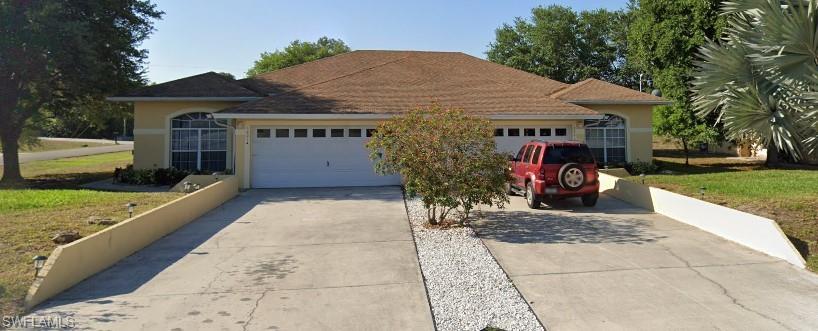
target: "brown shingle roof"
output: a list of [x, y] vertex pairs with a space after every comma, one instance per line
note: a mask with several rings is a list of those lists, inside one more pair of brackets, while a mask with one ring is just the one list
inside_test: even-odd
[[214, 72], [209, 72], [201, 74], [187, 77], [159, 84], [144, 87], [130, 91], [122, 95], [115, 96], [112, 98], [145, 97], [160, 97], [169, 98], [200, 97], [218, 98], [219, 97], [258, 97], [264, 95], [253, 91], [240, 85], [235, 81]]
[[607, 102], [614, 103], [635, 103], [658, 104], [664, 104], [668, 102], [659, 97], [600, 80], [591, 78], [571, 85], [552, 94], [551, 97], [561, 100], [579, 104], [588, 103], [603, 103]]
[[312, 114], [333, 113], [349, 113], [390, 114], [404, 112], [415, 107], [433, 102], [446, 106], [454, 106], [475, 114], [535, 114], [558, 115], [598, 115], [596, 111], [550, 98], [550, 94], [568, 85], [559, 82], [473, 57], [462, 53], [441, 52], [389, 51], [356, 51], [280, 70], [243, 80], [239, 83], [270, 95], [263, 99], [242, 104], [220, 111], [224, 113], [271, 113], [275, 114], [294, 113]]

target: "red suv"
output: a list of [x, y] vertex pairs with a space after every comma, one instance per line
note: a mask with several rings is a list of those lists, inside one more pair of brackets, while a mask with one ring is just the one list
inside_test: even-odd
[[598, 168], [591, 152], [587, 145], [583, 143], [570, 141], [540, 141], [534, 140], [523, 146], [509, 164], [513, 179], [507, 187], [509, 194], [518, 193], [524, 194], [529, 208], [538, 208], [544, 199], [559, 199], [569, 197], [580, 197], [585, 206], [594, 206], [599, 198]]

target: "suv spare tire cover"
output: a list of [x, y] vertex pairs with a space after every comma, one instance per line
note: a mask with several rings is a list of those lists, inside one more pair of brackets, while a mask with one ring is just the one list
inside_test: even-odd
[[558, 179], [560, 186], [564, 189], [571, 191], [575, 191], [581, 189], [584, 185], [586, 180], [586, 176], [584, 168], [580, 164], [574, 163], [565, 163], [560, 169], [558, 173]]

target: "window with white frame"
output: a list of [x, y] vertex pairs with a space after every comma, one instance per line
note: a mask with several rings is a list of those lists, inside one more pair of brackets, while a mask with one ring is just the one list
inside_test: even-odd
[[171, 167], [186, 170], [221, 171], [226, 170], [227, 158], [227, 132], [226, 128], [217, 124], [215, 120], [206, 113], [197, 112], [180, 115], [171, 120], [171, 137], [170, 141]]
[[599, 163], [609, 165], [619, 165], [627, 162], [627, 133], [625, 121], [622, 117], [606, 113], [602, 119], [585, 121], [586, 139], [586, 143], [589, 147]]

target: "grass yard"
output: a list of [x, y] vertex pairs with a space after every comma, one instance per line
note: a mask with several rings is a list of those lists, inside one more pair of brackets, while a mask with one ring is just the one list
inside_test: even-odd
[[[809, 269], [818, 273], [818, 168], [790, 169], [772, 169], [764, 167], [761, 161], [752, 161], [730, 157], [726, 155], [698, 154], [691, 156], [690, 166], [685, 166], [683, 152], [672, 149], [660, 149], [668, 146], [655, 144], [654, 160], [660, 167], [661, 172], [669, 170], [673, 174], [662, 174], [648, 175], [645, 180], [646, 184], [701, 199], [699, 191], [701, 187], [705, 188], [704, 200], [776, 220], [783, 230], [807, 260]], [[625, 178], [635, 181], [640, 181], [638, 176]]]
[[90, 142], [62, 141], [46, 140], [38, 140], [36, 144], [28, 145], [25, 144], [20, 146], [20, 152], [38, 152], [58, 150], [84, 148], [89, 147], [105, 146], [109, 144]]
[[109, 192], [76, 189], [79, 184], [98, 179], [110, 177], [115, 167], [122, 167], [132, 162], [130, 151], [64, 159], [32, 162], [22, 165], [22, 172], [27, 179], [24, 188], [0, 189], [0, 263], [3, 267], [0, 271], [0, 316], [16, 314], [20, 312], [22, 301], [33, 278], [33, 268], [31, 258], [35, 255], [49, 255], [56, 246], [50, 239], [58, 230], [75, 230], [85, 237], [106, 227], [98, 225], [89, 225], [86, 220], [91, 216], [107, 217], [119, 221], [127, 218], [126, 203], [131, 202], [137, 203], [137, 213], [165, 203], [181, 196], [177, 193], [143, 193]]
[[[132, 155], [130, 151], [101, 154], [79, 157], [29, 162], [21, 165], [21, 172], [26, 180], [25, 188], [75, 188], [77, 184], [99, 180], [111, 177], [114, 169], [118, 167], [124, 167], [132, 163]], [[0, 165], [0, 172], [3, 166]]]

